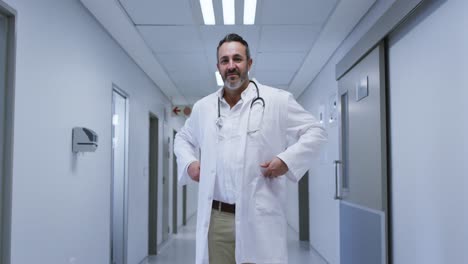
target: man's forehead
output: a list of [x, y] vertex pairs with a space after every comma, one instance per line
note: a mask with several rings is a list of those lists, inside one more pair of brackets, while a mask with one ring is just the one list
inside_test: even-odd
[[222, 44], [219, 49], [219, 57], [230, 56], [240, 55], [243, 56], [246, 54], [246, 50], [245, 46], [238, 42], [226, 42]]

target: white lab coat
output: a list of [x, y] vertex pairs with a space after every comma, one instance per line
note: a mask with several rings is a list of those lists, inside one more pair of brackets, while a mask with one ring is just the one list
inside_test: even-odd
[[[288, 92], [258, 84], [260, 95], [266, 102], [261, 130], [254, 133], [246, 133], [249, 116], [252, 122], [260, 120], [261, 111], [250, 111], [250, 103], [256, 96], [256, 92], [249, 94], [241, 109], [239, 130], [241, 137], [239, 149], [244, 151], [243, 170], [237, 185], [237, 194], [235, 219], [236, 241], [236, 263], [279, 264], [287, 264], [287, 229], [285, 204], [286, 200], [286, 180], [298, 181], [310, 167], [310, 163], [319, 150], [319, 146], [326, 141], [326, 133], [313, 116], [302, 108]], [[188, 165], [197, 159], [199, 149], [201, 154], [201, 165], [198, 200], [196, 239], [196, 264], [208, 264], [208, 245], [207, 241], [216, 170], [216, 158], [218, 151], [217, 136], [217, 92], [203, 98], [194, 105], [191, 116], [175, 138], [175, 152], [177, 159], [180, 184], [184, 184], [190, 179], [187, 173]], [[274, 179], [264, 178], [259, 163], [270, 160], [276, 156], [288, 165], [289, 170], [287, 174]], [[288, 142], [292, 143], [289, 147]]]

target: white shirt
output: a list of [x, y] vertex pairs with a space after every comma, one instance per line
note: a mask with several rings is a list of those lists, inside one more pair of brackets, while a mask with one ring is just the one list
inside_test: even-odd
[[232, 109], [223, 97], [223, 87], [217, 93], [220, 100], [220, 113], [222, 121], [222, 126], [218, 130], [218, 139], [217, 143], [218, 147], [218, 153], [216, 163], [216, 176], [213, 195], [213, 199], [227, 203], [234, 204], [236, 200], [237, 180], [241, 177], [243, 160], [241, 148], [239, 150], [241, 136], [239, 128], [240, 120], [240, 113], [244, 103], [249, 103], [256, 95], [255, 87], [251, 84], [241, 93], [241, 98]]

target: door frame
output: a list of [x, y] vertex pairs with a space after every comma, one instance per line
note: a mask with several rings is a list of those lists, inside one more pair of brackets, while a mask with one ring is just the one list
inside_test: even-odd
[[14, 130], [14, 115], [16, 63], [16, 31], [17, 11], [4, 2], [0, 0], [0, 13], [7, 18], [7, 40], [6, 63], [5, 98], [4, 96], [5, 104], [5, 124], [3, 138], [4, 144], [1, 150], [3, 158], [3, 171], [0, 172], [3, 177], [0, 178], [1, 182], [0, 186], [2, 187], [1, 191], [0, 204], [1, 208], [0, 231], [1, 238], [0, 245], [0, 263], [10, 264], [11, 258], [11, 224], [12, 202], [12, 189], [13, 167]]
[[[128, 238], [128, 203], [129, 197], [128, 193], [129, 179], [128, 160], [129, 124], [129, 110], [130, 106], [128, 93], [127, 93], [116, 85], [117, 84], [112, 83], [111, 96], [113, 98], [113, 93], [115, 92], [119, 94], [125, 98], [125, 133], [124, 144], [125, 150], [124, 152], [125, 156], [124, 160], [125, 166], [124, 173], [125, 171], [124, 180], [124, 206], [123, 210], [124, 214], [124, 219], [123, 226], [124, 224], [123, 259], [123, 264], [127, 264]], [[110, 216], [110, 224], [113, 220], [113, 198], [114, 166], [113, 161], [114, 163], [112, 144], [112, 136], [113, 126], [112, 122], [113, 108], [114, 107], [112, 99], [111, 108], [111, 150], [111, 175], [110, 179], [111, 183], [110, 199], [111, 197]], [[110, 257], [109, 261], [112, 264], [112, 255], [113, 233], [113, 223], [110, 226]]]

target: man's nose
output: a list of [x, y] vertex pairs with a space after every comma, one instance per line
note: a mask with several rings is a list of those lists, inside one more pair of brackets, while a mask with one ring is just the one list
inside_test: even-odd
[[230, 60], [228, 63], [228, 69], [232, 69], [235, 68], [235, 64], [233, 60]]

